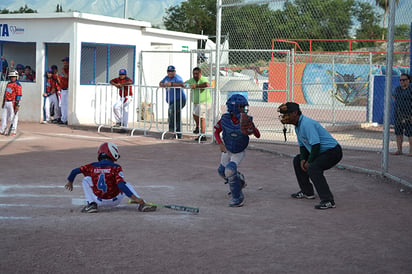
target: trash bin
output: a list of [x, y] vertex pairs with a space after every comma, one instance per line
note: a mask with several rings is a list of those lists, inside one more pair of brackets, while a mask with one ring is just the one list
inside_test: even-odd
[[227, 94], [227, 99], [228, 99], [234, 94], [239, 94], [245, 97], [247, 101], [248, 99], [248, 92], [246, 91], [228, 91]]
[[262, 98], [263, 102], [268, 102], [268, 82], [264, 82], [263, 85], [263, 89]]

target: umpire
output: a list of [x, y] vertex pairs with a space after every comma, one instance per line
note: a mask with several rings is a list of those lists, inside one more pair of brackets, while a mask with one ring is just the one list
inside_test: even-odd
[[279, 106], [278, 110], [282, 124], [291, 124], [295, 125], [295, 130], [300, 148], [300, 154], [296, 155], [293, 160], [293, 164], [295, 172], [300, 189], [300, 191], [291, 195], [292, 198], [301, 199], [315, 199], [313, 184], [321, 200], [319, 204], [315, 205], [315, 209], [323, 209], [336, 208], [333, 195], [330, 190], [324, 174], [324, 170], [328, 170], [337, 164], [342, 158], [342, 151], [341, 147], [338, 143], [325, 128], [320, 125], [320, 123], [303, 115], [297, 103], [292, 102], [288, 102]]

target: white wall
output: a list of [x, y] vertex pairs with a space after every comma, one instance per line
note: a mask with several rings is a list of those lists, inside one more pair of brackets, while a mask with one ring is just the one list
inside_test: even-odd
[[[46, 65], [56, 64], [60, 69], [62, 65], [61, 59], [65, 56], [70, 56], [69, 107], [69, 123], [74, 124], [94, 124], [94, 100], [95, 86], [80, 85], [81, 42], [126, 45], [132, 45], [136, 47], [134, 84], [138, 84], [139, 77], [138, 65], [140, 52], [144, 50], [152, 50], [152, 43], [170, 44], [173, 51], [181, 51], [183, 46], [187, 46], [191, 49], [196, 49], [200, 35], [187, 34], [151, 29], [149, 23], [101, 16], [76, 13], [65, 13], [63, 14], [38, 14], [0, 15], [0, 24], [6, 24], [15, 26], [25, 30], [18, 34], [12, 34], [8, 37], [0, 37], [0, 41], [21, 42], [32, 42], [36, 43], [35, 65], [31, 65], [36, 72], [36, 83], [22, 83], [23, 89], [23, 98], [21, 111], [18, 118], [22, 121], [40, 122], [42, 118], [43, 99], [42, 94], [44, 89]], [[177, 58], [160, 64], [158, 59], [148, 63], [153, 71], [160, 71], [153, 76], [147, 75], [150, 83], [157, 85], [166, 73], [166, 68], [172, 61], [179, 69], [179, 73], [186, 81], [190, 76], [190, 58]], [[49, 44], [49, 54], [46, 58], [46, 44]]]

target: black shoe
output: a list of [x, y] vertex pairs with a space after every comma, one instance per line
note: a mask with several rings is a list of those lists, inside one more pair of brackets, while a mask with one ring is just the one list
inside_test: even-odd
[[292, 199], [293, 198], [300, 199], [306, 198], [307, 199], [315, 199], [315, 195], [307, 195], [305, 194], [301, 191], [299, 191], [299, 192], [291, 194]]
[[195, 141], [199, 141], [200, 138], [200, 141], [207, 141], [207, 137], [203, 135], [202, 136], [198, 136], [195, 140]]
[[194, 134], [198, 134], [199, 132], [199, 127], [196, 127], [193, 132]]
[[324, 209], [335, 208], [336, 206], [334, 201], [321, 201], [319, 204], [315, 205], [315, 209]]
[[113, 126], [116, 127], [121, 127], [121, 123], [119, 123], [121, 122], [117, 123]]
[[97, 204], [96, 202], [93, 202], [89, 203], [84, 207], [83, 208], [81, 211], [83, 213], [96, 213], [98, 211], [97, 208]]

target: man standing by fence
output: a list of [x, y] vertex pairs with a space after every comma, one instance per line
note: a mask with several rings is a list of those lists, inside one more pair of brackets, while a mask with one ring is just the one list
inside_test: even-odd
[[196, 66], [193, 70], [193, 78], [189, 79], [185, 83], [191, 90], [191, 99], [194, 105], [193, 112], [193, 117], [196, 123], [196, 127], [193, 133], [199, 133], [199, 124], [200, 126], [200, 131], [201, 135], [194, 140], [198, 141], [206, 141], [207, 137], [201, 134], [205, 134], [206, 126], [206, 118], [210, 118], [210, 112], [212, 100], [211, 94], [209, 88], [209, 83], [208, 78], [203, 76], [200, 68]]
[[403, 135], [407, 136], [409, 141], [409, 152], [408, 156], [412, 156], [412, 88], [410, 84], [410, 76], [404, 72], [400, 77], [400, 85], [394, 91], [392, 95], [394, 99], [395, 107], [395, 131], [397, 147], [397, 151], [391, 154], [395, 155], [399, 155], [403, 154], [402, 147], [403, 139]]
[[167, 75], [160, 81], [159, 86], [166, 88], [166, 101], [169, 105], [168, 112], [169, 132], [176, 132], [179, 139], [183, 138], [182, 137], [181, 128], [181, 109], [185, 107], [186, 103], [186, 95], [183, 89], [184, 85], [183, 79], [178, 75], [176, 74], [176, 70], [174, 66], [170, 65], [167, 69]]

